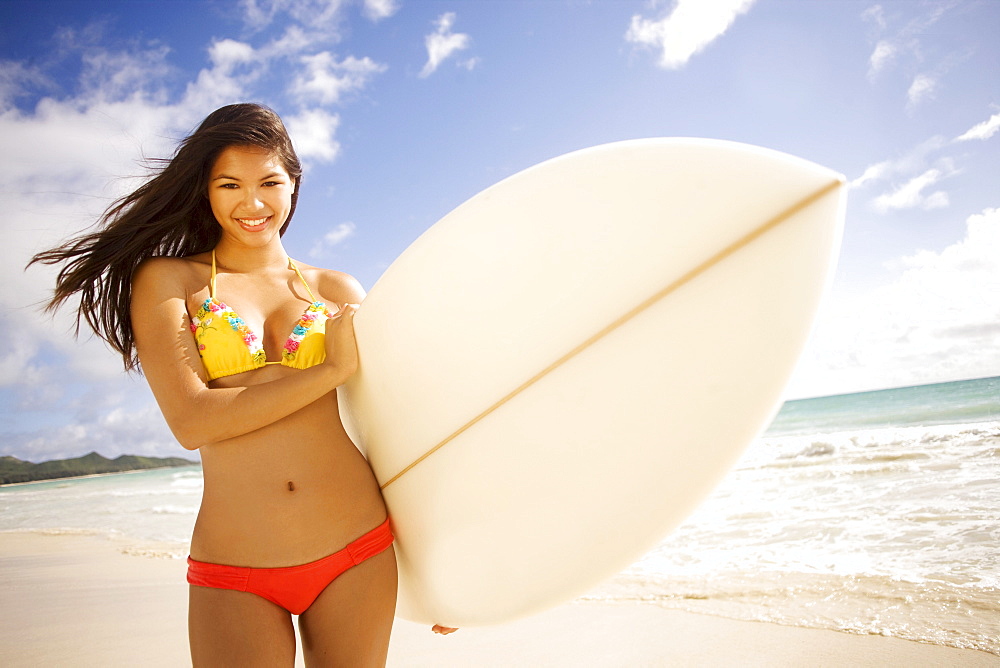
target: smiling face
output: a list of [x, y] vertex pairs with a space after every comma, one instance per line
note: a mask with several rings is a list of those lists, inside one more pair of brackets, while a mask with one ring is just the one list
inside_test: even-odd
[[208, 186], [208, 196], [214, 216], [223, 229], [223, 234], [248, 245], [259, 245], [277, 237], [282, 226], [290, 213], [294, 184], [278, 157], [271, 152], [254, 147], [240, 146], [230, 146], [221, 152], [210, 172]]

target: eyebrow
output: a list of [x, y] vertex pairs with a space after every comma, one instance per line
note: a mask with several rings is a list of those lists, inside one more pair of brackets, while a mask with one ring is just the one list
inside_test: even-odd
[[[213, 181], [226, 179], [236, 181], [241, 181], [237, 177], [224, 174], [220, 174], [211, 180]], [[276, 178], [274, 177], [282, 178], [282, 175], [276, 172], [273, 172], [269, 174], [260, 178], [261, 181]]]

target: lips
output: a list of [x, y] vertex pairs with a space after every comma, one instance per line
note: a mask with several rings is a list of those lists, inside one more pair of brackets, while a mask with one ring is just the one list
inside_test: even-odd
[[264, 229], [265, 225], [271, 218], [271, 216], [262, 216], [264, 217], [248, 218], [236, 218], [235, 220], [240, 224], [242, 228], [251, 231]]

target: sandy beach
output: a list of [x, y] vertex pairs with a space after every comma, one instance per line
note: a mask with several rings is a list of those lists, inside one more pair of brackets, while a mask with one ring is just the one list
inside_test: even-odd
[[[494, 627], [465, 629], [444, 638], [419, 625], [397, 619], [389, 657], [389, 666], [758, 666], [1000, 666], [1000, 657], [985, 653], [887, 638], [731, 620], [664, 609], [649, 604], [573, 602], [534, 617]], [[4, 665], [12, 667], [73, 666], [77, 668], [119, 666], [187, 666], [185, 561], [128, 554], [129, 545], [97, 536], [0, 532], [0, 638]]]

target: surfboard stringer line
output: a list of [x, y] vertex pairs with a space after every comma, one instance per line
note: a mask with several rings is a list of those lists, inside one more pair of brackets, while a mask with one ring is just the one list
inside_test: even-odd
[[843, 178], [839, 178], [792, 205], [681, 276], [594, 334], [540, 371], [422, 454], [380, 486], [384, 490], [415, 467], [529, 387], [586, 349], [642, 312], [762, 236], [845, 184]]

